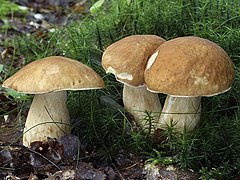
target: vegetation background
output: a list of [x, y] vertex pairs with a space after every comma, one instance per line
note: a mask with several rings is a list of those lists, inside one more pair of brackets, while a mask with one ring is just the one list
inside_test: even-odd
[[[143, 156], [149, 163], [165, 165], [173, 164], [185, 170], [191, 169], [198, 174], [200, 179], [233, 179], [239, 177], [240, 163], [240, 58], [240, 2], [236, 0], [158, 0], [108, 0], [99, 4], [82, 18], [72, 21], [69, 25], [58, 27], [52, 26], [50, 31], [41, 39], [35, 34], [28, 36], [19, 36], [4, 42], [4, 46], [8, 47], [10, 43], [15, 49], [14, 56], [24, 55], [26, 61], [25, 64], [37, 59], [52, 55], [63, 55], [80, 61], [91, 67], [102, 76], [106, 83], [106, 88], [101, 90], [74, 92], [68, 92], [68, 104], [72, 118], [72, 133], [78, 135], [83, 145], [95, 152], [93, 156], [79, 156], [79, 160], [94, 159], [110, 163], [117, 154], [122, 150]], [[158, 35], [168, 40], [176, 37], [193, 35], [208, 39], [220, 45], [230, 56], [235, 66], [235, 80], [231, 90], [218, 96], [203, 98], [201, 123], [197, 129], [191, 133], [179, 135], [174, 132], [174, 127], [170, 127], [164, 134], [166, 138], [161, 143], [155, 144], [149, 141], [149, 137], [138, 131], [132, 126], [130, 122], [122, 113], [117, 110], [118, 105], [122, 105], [121, 98], [122, 85], [118, 83], [112, 75], [106, 75], [101, 66], [101, 56], [105, 48], [114, 42], [132, 34], [153, 34]], [[12, 101], [16, 101], [20, 104], [15, 111], [19, 111], [31, 101], [31, 96], [15, 96], [7, 92]], [[1, 69], [1, 83], [19, 69], [13, 68], [12, 64], [8, 64]], [[1, 110], [1, 116], [11, 113]], [[163, 103], [165, 95], [160, 94], [160, 98]], [[145, 118], [151, 118], [148, 113]]]

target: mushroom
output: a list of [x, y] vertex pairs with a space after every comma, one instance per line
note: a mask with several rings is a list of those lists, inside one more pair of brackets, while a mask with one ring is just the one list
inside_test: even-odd
[[180, 37], [167, 41], [156, 49], [153, 55], [148, 62], [144, 75], [148, 91], [149, 90], [156, 93], [165, 93], [167, 96], [162, 112], [160, 116], [158, 128], [166, 128], [166, 126], [174, 125], [177, 131], [181, 132], [185, 130], [188, 132], [193, 130], [200, 120], [201, 104], [201, 96], [214, 96], [218, 94], [223, 93], [229, 90], [234, 79], [234, 67], [232, 62], [226, 52], [216, 44], [206, 39], [192, 36]]
[[78, 61], [69, 58], [58, 56], [51, 56], [29, 63], [8, 79], [4, 81], [3, 86], [4, 87], [13, 89], [19, 92], [30, 94], [35, 94], [35, 95], [28, 113], [23, 134], [23, 145], [30, 146], [30, 143], [36, 141], [43, 141], [47, 140], [47, 137], [58, 138], [65, 134], [70, 134], [70, 119], [68, 110], [66, 104], [66, 90], [81, 90], [96, 89], [104, 87], [104, 83], [101, 77], [89, 67]]
[[[161, 45], [165, 40], [155, 35], [133, 35], [124, 38], [110, 45], [104, 52], [102, 58], [102, 65], [106, 72], [107, 73], [113, 73], [118, 81], [124, 84], [123, 89], [123, 100], [124, 106], [133, 116], [135, 120], [136, 125], [148, 131], [151, 127], [148, 125], [151, 124], [144, 119], [146, 115], [146, 111], [151, 112], [153, 116], [161, 110], [161, 105], [157, 94], [147, 91], [144, 80], [144, 71], [147, 61], [157, 47]], [[150, 123], [154, 124], [154, 120]]]

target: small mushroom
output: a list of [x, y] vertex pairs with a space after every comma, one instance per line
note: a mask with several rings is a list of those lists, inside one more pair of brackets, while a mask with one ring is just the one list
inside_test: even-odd
[[167, 41], [158, 48], [148, 62], [145, 72], [145, 80], [148, 90], [154, 92], [163, 93], [168, 95], [165, 102], [159, 121], [158, 128], [163, 128], [167, 125], [175, 125], [176, 130], [182, 132], [185, 128], [187, 132], [193, 130], [200, 120], [201, 104], [201, 96], [213, 96], [227, 91], [230, 89], [234, 79], [234, 67], [232, 62], [226, 52], [216, 44], [206, 39], [192, 36], [180, 37]]
[[[153, 35], [133, 35], [124, 38], [110, 45], [104, 52], [102, 58], [102, 65], [106, 72], [111, 73], [115, 75], [116, 79], [124, 84], [123, 89], [123, 99], [124, 107], [133, 115], [135, 119], [135, 123], [140, 127], [146, 130], [149, 130], [149, 124], [151, 124], [144, 119], [146, 115], [146, 111], [152, 112], [154, 117], [161, 109], [161, 105], [157, 94], [147, 91], [144, 80], [144, 70], [148, 60], [157, 47], [161, 45], [165, 40], [160, 37]], [[154, 120], [150, 123], [154, 124]]]
[[33, 101], [29, 110], [24, 130], [23, 139], [23, 145], [30, 146], [30, 143], [36, 141], [46, 141], [47, 137], [58, 138], [66, 134], [70, 134], [70, 119], [68, 110], [66, 104], [66, 90], [83, 90], [103, 88], [104, 87], [104, 83], [101, 77], [89, 67], [78, 61], [69, 58], [58, 56], [51, 56], [29, 63], [8, 79], [3, 83], [3, 87], [10, 88], [22, 93], [35, 94]]

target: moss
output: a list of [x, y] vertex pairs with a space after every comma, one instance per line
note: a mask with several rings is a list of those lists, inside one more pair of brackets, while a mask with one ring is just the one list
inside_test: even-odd
[[[172, 156], [177, 158], [179, 166], [183, 168], [190, 168], [197, 172], [203, 177], [202, 173], [207, 174], [218, 179], [231, 179], [239, 172], [240, 166], [240, 104], [239, 100], [240, 94], [240, 65], [239, 57], [240, 51], [239, 45], [240, 39], [240, 33], [239, 2], [234, 0], [229, 3], [225, 1], [193, 0], [163, 0], [159, 1], [149, 0], [133, 0], [129, 1], [123, 0], [116, 0], [112, 1], [105, 1], [103, 9], [93, 16], [89, 15], [81, 22], [77, 22], [62, 28], [58, 28], [55, 33], [50, 34], [48, 39], [39, 41], [39, 39], [33, 37], [25, 37], [16, 43], [19, 54], [23, 54], [29, 61], [51, 55], [63, 55], [83, 62], [94, 68], [104, 79], [107, 85], [106, 89], [96, 92], [96, 98], [88, 92], [81, 92], [81, 96], [78, 94], [71, 93], [69, 97], [69, 102], [73, 115], [77, 108], [85, 113], [81, 116], [82, 121], [76, 129], [77, 132], [87, 139], [88, 143], [95, 146], [108, 157], [114, 155], [115, 151], [119, 149], [129, 149], [129, 152], [134, 150], [143, 153], [151, 153], [152, 148], [147, 139], [140, 134], [133, 131], [126, 131], [131, 127], [126, 119], [118, 119], [114, 116], [109, 115], [108, 108], [105, 109], [97, 103], [99, 98], [102, 94], [112, 96], [117, 102], [121, 97], [121, 88], [113, 76], [105, 75], [100, 63], [102, 53], [107, 46], [116, 41], [126, 36], [134, 34], [155, 34], [167, 39], [169, 39], [179, 36], [195, 35], [201, 37], [211, 40], [219, 44], [231, 57], [235, 65], [235, 70], [236, 74], [235, 81], [231, 90], [219, 96], [208, 98], [203, 98], [202, 104], [203, 104], [201, 123], [198, 129], [191, 134], [185, 134], [181, 136], [176, 136], [171, 132], [166, 132], [167, 140], [161, 144], [157, 145], [156, 149], [165, 153], [167, 157]], [[94, 103], [89, 104], [89, 98], [93, 98]], [[81, 106], [77, 107], [78, 102]]]

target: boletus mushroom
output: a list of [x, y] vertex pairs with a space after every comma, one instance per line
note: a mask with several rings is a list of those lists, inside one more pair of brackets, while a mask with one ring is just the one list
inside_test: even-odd
[[[150, 92], [146, 89], [144, 78], [144, 70], [146, 66], [148, 60], [157, 47], [161, 45], [165, 40], [158, 36], [154, 35], [133, 35], [124, 38], [114, 43], [107, 47], [103, 54], [102, 59], [102, 65], [106, 72], [114, 74], [117, 80], [118, 81], [124, 84], [123, 89], [123, 102], [124, 106], [133, 116], [135, 120], [136, 125], [140, 127], [145, 131], [149, 131], [153, 126], [149, 126], [150, 123], [145, 121], [146, 111], [153, 114], [151, 115], [159, 117], [159, 111], [161, 111], [161, 105], [157, 94]], [[154, 117], [151, 123], [152, 125], [156, 123]]]
[[3, 83], [3, 87], [10, 88], [22, 93], [33, 94], [35, 95], [28, 113], [23, 134], [23, 145], [30, 146], [30, 143], [36, 141], [43, 141], [47, 140], [47, 137], [58, 138], [65, 134], [70, 134], [70, 119], [68, 110], [66, 104], [66, 90], [83, 90], [103, 88], [104, 87], [104, 83], [102, 79], [94, 70], [78, 61], [69, 58], [58, 56], [52, 56], [34, 61], [26, 65]]
[[206, 39], [192, 36], [180, 37], [167, 41], [157, 48], [148, 62], [145, 72], [145, 80], [148, 90], [157, 93], [162, 93], [167, 94], [167, 96], [162, 112], [160, 116], [158, 128], [163, 128], [170, 125], [175, 125], [176, 130], [182, 132], [185, 130], [188, 132], [194, 129], [200, 120], [201, 104], [201, 96], [213, 96], [227, 91], [230, 89], [234, 79], [234, 67], [232, 62], [226, 52], [219, 46], [217, 44]]

